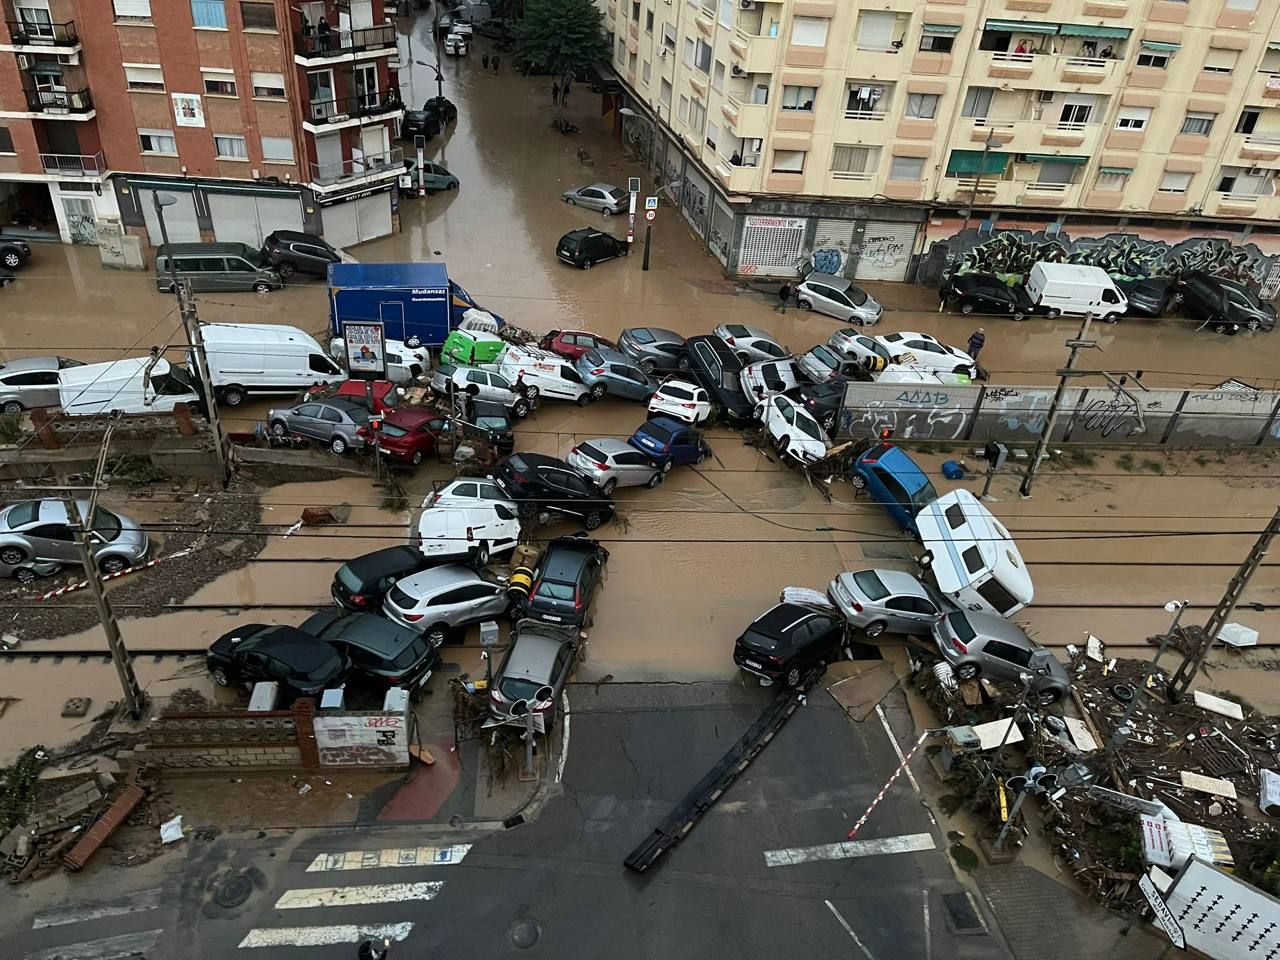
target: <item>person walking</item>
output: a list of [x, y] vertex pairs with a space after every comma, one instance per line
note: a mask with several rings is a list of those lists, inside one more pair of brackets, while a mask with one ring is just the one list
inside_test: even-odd
[[784, 281], [778, 291], [779, 305], [775, 311], [785, 314], [788, 301], [790, 297], [791, 291], [790, 284]]
[[488, 53], [486, 52], [482, 54], [482, 64], [483, 68], [487, 71], [489, 67], [490, 58]]
[[558, 81], [553, 81], [552, 88], [552, 95], [553, 103], [558, 103], [560, 98], [560, 87]]
[[985, 337], [984, 328], [980, 327], [970, 335], [967, 345], [967, 354], [977, 363], [979, 354], [985, 345]]
[[496, 55], [492, 57], [492, 61], [493, 69], [495, 74], [500, 74], [500, 58]]

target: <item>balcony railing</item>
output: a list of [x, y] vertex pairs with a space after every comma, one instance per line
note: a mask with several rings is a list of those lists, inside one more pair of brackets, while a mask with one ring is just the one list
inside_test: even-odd
[[1070, 56], [1064, 58], [1064, 67], [1068, 69], [1085, 69], [1106, 70], [1111, 61], [1105, 58]]
[[309, 121], [317, 124], [342, 122], [349, 119], [378, 116], [404, 109], [404, 105], [398, 95], [389, 93], [352, 96], [329, 100], [311, 101], [308, 110]]
[[1037, 182], [1026, 183], [1027, 192], [1047, 194], [1063, 194], [1073, 185], [1068, 183], [1046, 182]]
[[883, 110], [846, 110], [844, 115], [845, 119], [854, 120], [872, 120], [877, 121], [886, 119], [887, 112]]
[[1023, 54], [1007, 52], [995, 52], [992, 56], [993, 62], [998, 63], [1014, 64], [1032, 66], [1035, 61], [1035, 55], [1031, 54]]
[[304, 34], [295, 34], [296, 53], [306, 58], [321, 58], [383, 48], [395, 49], [397, 45], [395, 26], [390, 23], [347, 31], [333, 30], [321, 36], [312, 30]]
[[394, 172], [398, 175], [403, 169], [403, 154], [401, 149], [397, 147], [379, 154], [368, 154], [362, 157], [330, 164], [318, 165], [314, 168], [313, 182], [323, 186], [327, 186], [376, 174]]
[[70, 177], [79, 176], [100, 176], [106, 169], [102, 152], [91, 155], [77, 155], [42, 153], [40, 157], [43, 169], [47, 173]]
[[22, 21], [6, 21], [13, 44], [21, 46], [74, 46], [80, 42], [74, 21], [59, 23], [46, 23]]
[[1057, 131], [1068, 132], [1081, 132], [1088, 128], [1091, 124], [1083, 121], [1079, 122], [1073, 121], [1059, 121], [1053, 126]]
[[93, 104], [89, 89], [75, 91], [25, 90], [28, 109], [32, 112], [42, 112], [51, 114], [86, 113], [93, 109]]
[[1244, 139], [1245, 144], [1252, 146], [1265, 147], [1280, 149], [1280, 135], [1260, 134], [1249, 134]]
[[860, 181], [869, 181], [874, 179], [875, 173], [862, 171], [860, 172], [832, 170], [831, 177], [837, 180]]

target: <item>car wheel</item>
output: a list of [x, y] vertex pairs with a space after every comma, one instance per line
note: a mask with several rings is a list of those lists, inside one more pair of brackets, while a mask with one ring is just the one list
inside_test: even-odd
[[281, 421], [275, 421], [271, 423], [269, 428], [271, 435], [277, 438], [283, 438], [287, 436], [289, 431], [285, 423]]
[[522, 398], [514, 403], [512, 407], [512, 412], [516, 418], [523, 419], [529, 415], [529, 403]]
[[519, 505], [518, 511], [522, 519], [530, 519], [536, 516], [539, 511], [536, 503], [532, 501], [522, 501]]
[[809, 300], [802, 298], [797, 300], [797, 307], [803, 311], [810, 311], [813, 309], [812, 304]]
[[13, 578], [19, 583], [24, 585], [33, 583], [37, 579], [37, 575], [36, 571], [28, 567], [18, 567], [13, 574]]
[[525, 389], [528, 399], [533, 400], [540, 396], [540, 388], [535, 385], [528, 385]]
[[430, 646], [434, 648], [442, 645], [448, 638], [449, 629], [444, 623], [437, 623], [430, 627], [425, 634]]
[[22, 262], [21, 257], [15, 252], [6, 252], [3, 259], [4, 266], [10, 269], [14, 269], [19, 268]]
[[272, 285], [264, 281], [259, 281], [253, 285], [253, 290], [258, 293], [269, 293], [272, 289]]
[[487, 565], [490, 558], [490, 553], [489, 544], [482, 542], [473, 552], [473, 559], [476, 567], [481, 568]]
[[955, 668], [955, 672], [958, 678], [963, 681], [969, 681], [977, 678], [980, 673], [980, 669], [977, 664], [969, 662], [960, 665]]
[[655, 362], [651, 360], [643, 360], [639, 365], [642, 372], [647, 376], [651, 376], [657, 371], [657, 366]]
[[583, 521], [585, 529], [589, 531], [598, 528], [604, 521], [604, 516], [602, 512], [598, 510], [592, 510], [585, 516]]
[[862, 475], [855, 473], [850, 478], [850, 482], [853, 487], [858, 490], [866, 489], [867, 481]]
[[1025, 320], [1026, 316], [1023, 312], [1015, 311], [1012, 316], [1012, 320], [1015, 322], [1020, 322]]
[[951, 371], [955, 374], [961, 374], [971, 376], [973, 375], [973, 371], [972, 367], [965, 365], [958, 365]]
[[282, 262], [276, 267], [282, 279], [287, 281], [295, 275], [296, 269], [293, 264], [286, 262]]
[[1059, 310], [1055, 308], [1050, 308], [1046, 313], [1046, 317], [1051, 320], [1058, 319], [1061, 315]]
[[673, 464], [671, 460], [667, 459], [662, 463], [661, 467], [661, 471], [664, 475], [671, 471]]
[[478, 385], [473, 383], [474, 384], [468, 384], [465, 391], [468, 395], [474, 397], [478, 395], [479, 391]]
[[834, 413], [827, 413], [820, 422], [825, 431], [830, 432], [835, 425], [836, 418]]
[[596, 398], [592, 392], [581, 394], [574, 402], [580, 407], [586, 407]]
[[867, 625], [864, 629], [864, 633], [869, 638], [876, 638], [882, 635], [887, 628], [886, 622], [877, 620]]
[[788, 435], [784, 435], [776, 440], [776, 450], [780, 456], [785, 456], [788, 454], [790, 439]]
[[603, 217], [607, 219], [612, 216], [612, 211], [606, 207], [607, 208], [603, 208], [601, 212]]
[[564, 198], [566, 203], [571, 206], [576, 206], [576, 201], [571, 197]]
[[13, 566], [22, 563], [28, 559], [26, 552], [20, 548], [15, 546], [7, 546], [0, 549], [0, 563]]
[[588, 270], [592, 268], [593, 262], [589, 259], [584, 259], [581, 268], [584, 270]]
[[221, 401], [230, 407], [240, 406], [246, 398], [243, 388], [236, 386], [230, 386], [223, 389], [221, 393]]
[[1222, 321], [1218, 321], [1213, 323], [1211, 327], [1212, 331], [1218, 334], [1226, 334], [1228, 330], [1228, 324]]
[[22, 413], [23, 407], [21, 403], [15, 400], [5, 401], [3, 408], [3, 413], [9, 415], [14, 415]]
[[224, 668], [219, 666], [214, 668], [211, 674], [212, 678], [216, 684], [223, 687], [227, 687], [231, 686], [231, 681], [229, 676]]
[[664, 471], [656, 471], [645, 484], [646, 489], [654, 489], [661, 483], [664, 475]]
[[1036, 694], [1039, 705], [1044, 706], [1050, 706], [1058, 702], [1064, 695], [1064, 691], [1056, 687], [1046, 687]]
[[681, 372], [688, 372], [690, 368], [690, 363], [687, 356], [681, 355], [677, 361], [677, 369]]
[[973, 314], [974, 310], [973, 304], [966, 302], [961, 304], [960, 309], [960, 314], [967, 316]]
[[410, 459], [410, 464], [415, 467], [420, 466], [423, 461], [423, 454], [421, 450], [415, 450]]
[[599, 400], [606, 394], [607, 390], [606, 386], [600, 382], [591, 386], [590, 395], [593, 400]]
[[105, 576], [121, 573], [131, 565], [124, 558], [117, 556], [109, 556], [102, 559], [98, 564], [100, 572]]
[[617, 486], [617, 482], [616, 478], [609, 478], [600, 488], [601, 492], [607, 495], [612, 495]]
[[696, 465], [700, 465], [706, 461], [707, 457], [707, 452], [699, 452], [694, 462]]
[[348, 448], [348, 444], [344, 438], [340, 436], [335, 436], [330, 440], [329, 448], [333, 453], [340, 456], [345, 454]]
[[784, 682], [788, 688], [794, 688], [799, 686], [802, 676], [799, 666], [792, 665], [785, 675]]

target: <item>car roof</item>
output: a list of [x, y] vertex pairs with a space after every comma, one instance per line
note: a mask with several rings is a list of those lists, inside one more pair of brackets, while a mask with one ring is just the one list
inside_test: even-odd
[[516, 677], [541, 683], [550, 680], [555, 659], [565, 641], [563, 638], [532, 630], [519, 632], [503, 672], [504, 677]]
[[684, 343], [685, 339], [683, 335], [667, 328], [662, 328], [649, 326], [628, 328], [631, 330], [644, 330], [653, 338], [654, 342], [669, 343]]
[[654, 425], [673, 433], [685, 429], [690, 429], [688, 425], [671, 417], [663, 416], [653, 416], [637, 428], [637, 432], [643, 430], [650, 425]]
[[634, 448], [620, 439], [611, 437], [593, 438], [581, 441], [579, 445], [588, 444], [599, 452], [609, 455], [627, 452], [634, 452]]
[[965, 617], [978, 635], [984, 639], [993, 639], [1013, 643], [1033, 650], [1037, 645], [1019, 625], [1002, 617], [987, 613], [963, 611]]
[[[890, 443], [882, 443], [865, 451], [859, 458], [859, 462], [873, 459], [888, 470], [891, 474], [908, 488], [908, 493], [913, 492], [930, 482], [927, 475], [904, 450]], [[904, 481], [914, 481], [909, 484]]]
[[360, 411], [368, 414], [368, 409], [362, 402], [341, 397], [334, 397], [315, 401], [324, 406], [330, 406], [348, 412]]
[[384, 657], [393, 657], [415, 642], [418, 634], [407, 628], [401, 627], [389, 620], [371, 613], [355, 612], [343, 615], [336, 619], [340, 622], [339, 635], [342, 640]]
[[569, 582], [575, 580], [589, 558], [597, 552], [598, 547], [592, 541], [585, 541], [580, 545], [568, 542], [567, 538], [552, 543], [547, 548], [540, 562], [543, 578], [559, 581]]
[[5, 376], [16, 373], [23, 372], [56, 370], [60, 369], [59, 357], [54, 356], [48, 357], [29, 357], [17, 358], [6, 363], [0, 364], [0, 376]]
[[381, 549], [350, 560], [345, 565], [360, 578], [365, 579], [379, 576], [414, 565], [423, 560], [422, 554], [412, 546], [402, 544], [395, 546]]
[[773, 342], [777, 342], [776, 337], [771, 333], [761, 328], [746, 324], [734, 322], [719, 325], [723, 328], [727, 328], [735, 326], [743, 328], [746, 332], [746, 336], [759, 339], [763, 339]]
[[268, 241], [273, 238], [281, 240], [313, 243], [327, 247], [332, 245], [319, 236], [299, 231], [285, 230], [276, 230], [267, 236]]
[[[902, 571], [876, 568], [865, 572], [870, 572], [876, 575], [892, 595], [912, 596], [931, 599], [930, 595], [926, 587], [913, 575]], [[855, 571], [843, 575], [852, 577], [856, 573], [865, 571]]]
[[474, 583], [482, 582], [483, 578], [473, 569], [459, 564], [444, 564], [415, 574], [399, 582], [398, 586], [403, 590], [407, 587], [412, 587], [412, 592], [425, 596], [430, 596], [448, 589]]
[[621, 188], [615, 185], [602, 182], [595, 182], [579, 188], [578, 190], [594, 188], [603, 190], [607, 192], [615, 190], [620, 190]]
[[565, 470], [571, 470], [565, 462], [558, 458], [543, 454], [526, 452], [511, 455], [517, 457], [530, 467], [535, 468], [545, 468]]
[[814, 271], [807, 275], [803, 283], [817, 282], [830, 287], [838, 291], [843, 291], [853, 286], [852, 282], [845, 278], [830, 274]]
[[796, 623], [816, 614], [815, 610], [797, 604], [784, 602], [777, 604], [753, 622], [750, 629], [757, 633], [776, 638], [785, 636]]
[[563, 237], [572, 237], [578, 239], [584, 239], [593, 235], [602, 234], [602, 231], [587, 227], [583, 227], [567, 232]]
[[296, 627], [280, 625], [255, 638], [251, 649], [285, 661], [300, 672], [307, 673], [334, 659], [337, 655], [336, 651], [326, 643]]
[[603, 346], [593, 347], [591, 351], [599, 355], [602, 361], [630, 366], [635, 366], [635, 362], [632, 358], [618, 350]]

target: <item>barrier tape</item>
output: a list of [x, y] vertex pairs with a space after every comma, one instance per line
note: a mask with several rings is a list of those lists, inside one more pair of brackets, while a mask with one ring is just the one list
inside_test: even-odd
[[[100, 579], [104, 582], [156, 566], [166, 561], [194, 553], [192, 547], [167, 556], [156, 558], [140, 565], [134, 565], [115, 573], [102, 575]], [[86, 588], [90, 581], [86, 579], [77, 583], [64, 586], [48, 592], [36, 598], [39, 601], [44, 601]]]
[[857, 833], [865, 823], [875, 808], [887, 793], [889, 789], [906, 768], [914, 755], [919, 748], [931, 734], [930, 730], [922, 733], [912, 748], [905, 756], [894, 772], [878, 793], [862, 816], [848, 833], [847, 839], [852, 841]]

